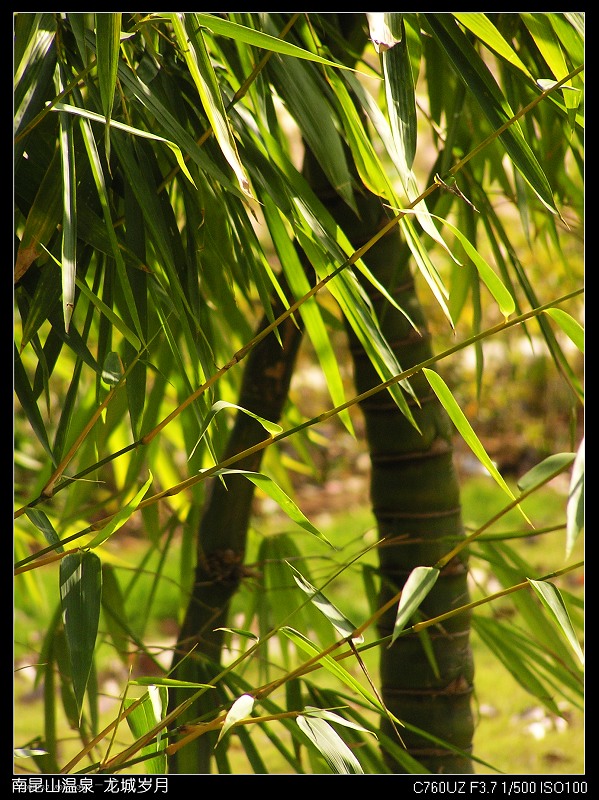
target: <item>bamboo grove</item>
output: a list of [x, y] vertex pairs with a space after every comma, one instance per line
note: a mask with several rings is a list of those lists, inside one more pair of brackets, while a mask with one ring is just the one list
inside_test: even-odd
[[[35, 669], [46, 700], [37, 737], [15, 745], [26, 772], [67, 773], [272, 771], [268, 752], [282, 760], [285, 772], [468, 774], [486, 765], [473, 746], [477, 726], [475, 641], [495, 653], [515, 681], [557, 716], [563, 699], [583, 709], [582, 621], [579, 603], [558, 580], [582, 572], [582, 561], [571, 560], [583, 533], [582, 271], [584, 15], [577, 12], [523, 13], [19, 12], [14, 15], [15, 431], [15, 604], [41, 611], [40, 575], [57, 573]], [[568, 446], [548, 455], [511, 486], [491, 459], [444, 371], [453, 354], [473, 353], [477, 398], [485, 403], [485, 348], [514, 334], [537, 344], [564, 387], [571, 426]], [[356, 436], [356, 420], [363, 424], [376, 542], [347, 557], [301, 509], [293, 490], [298, 475], [317, 475], [318, 430], [332, 421], [340, 435]], [[539, 535], [522, 502], [561, 475], [569, 481], [561, 520], [564, 560], [542, 575], [515, 555], [508, 541], [484, 538], [495, 517], [471, 532], [465, 524], [454, 449], [459, 436], [504, 495], [505, 511], [520, 510], [523, 536]], [[325, 383], [328, 406], [309, 415], [292, 388], [309, 352]], [[124, 670], [113, 719], [100, 723], [99, 672], [106, 647]], [[169, 579], [177, 632], [160, 657], [150, 647], [159, 588]], [[334, 599], [335, 579], [350, 574], [364, 599], [362, 618], [349, 620]], [[284, 533], [260, 535], [256, 499], [267, 497], [287, 521]], [[144, 543], [142, 559], [133, 570], [121, 559], [119, 545], [129, 534]], [[481, 595], [473, 580], [472, 559], [489, 569], [498, 587]], [[57, 721], [58, 703], [79, 743], [66, 756]], [[526, 252], [547, 251], [553, 274], [539, 278]], [[514, 628], [491, 612], [498, 597], [513, 602]], [[436, 348], [429, 317], [454, 337], [444, 349]], [[322, 555], [305, 556], [306, 536]], [[245, 766], [239, 768], [232, 742], [239, 742]], [[269, 743], [265, 753], [254, 739], [254, 729]]]

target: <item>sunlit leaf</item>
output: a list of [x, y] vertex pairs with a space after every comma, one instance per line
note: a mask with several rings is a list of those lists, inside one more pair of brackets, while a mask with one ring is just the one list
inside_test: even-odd
[[429, 368], [423, 368], [423, 372], [437, 396], [464, 440], [476, 457], [511, 499], [516, 500], [515, 496], [493, 463], [449, 389], [439, 374]]
[[435, 584], [440, 573], [438, 568], [421, 566], [413, 569], [403, 587], [396, 616], [392, 637], [389, 646], [391, 646], [422, 602], [430, 592]]
[[238, 474], [244, 476], [273, 499], [288, 516], [301, 527], [321, 540], [330, 546], [333, 546], [322, 532], [311, 523], [291, 499], [271, 478], [266, 475], [249, 471], [230, 469], [223, 469], [215, 472], [214, 474], [224, 476]]
[[322, 718], [349, 728], [369, 733], [376, 738], [376, 734], [365, 727], [334, 713], [333, 711], [318, 708], [307, 705], [304, 709], [304, 716]]
[[584, 329], [574, 318], [561, 309], [556, 308], [552, 308], [545, 311], [560, 327], [575, 345], [581, 353], [584, 353]]
[[[318, 658], [318, 663], [322, 665], [326, 670], [366, 700], [382, 713], [390, 717], [395, 723], [403, 726], [402, 722], [391, 714], [381, 703], [376, 696], [367, 689], [348, 672], [343, 666], [330, 656], [326, 655]], [[290, 639], [311, 658], [318, 657], [320, 653], [320, 649], [318, 648], [301, 633], [288, 626], [281, 627], [281, 632]]]
[[572, 625], [569, 614], [559, 591], [554, 585], [548, 582], [534, 580], [529, 578], [528, 580], [543, 604], [550, 613], [570, 644], [572, 648], [582, 664], [584, 665], [584, 654]]
[[70, 323], [74, 309], [77, 243], [77, 199], [75, 159], [72, 118], [67, 113], [60, 113], [60, 146], [62, 173], [63, 217], [62, 247], [61, 254], [62, 278], [62, 297], [65, 332], [69, 333]]
[[[162, 142], [168, 146], [174, 154], [180, 167], [191, 183], [195, 186], [193, 179], [185, 163], [180, 149], [175, 143], [165, 138], [114, 120], [112, 120], [111, 125], [112, 129], [116, 129], [127, 132], [135, 136]], [[106, 125], [106, 120], [102, 115], [67, 104], [57, 103], [53, 108], [54, 111], [67, 112], [73, 115], [77, 115]]]
[[[168, 704], [168, 689], [152, 684], [145, 695], [141, 698], [141, 702], [128, 713], [126, 719], [134, 738], [139, 739], [157, 726], [165, 717]], [[142, 755], [157, 755], [145, 761], [146, 771], [150, 774], [165, 774], [167, 770], [167, 761], [166, 754], [162, 752], [166, 746], [165, 731], [160, 731], [156, 737], [156, 741], [141, 748]], [[138, 701], [127, 699], [125, 703], [125, 710]]]
[[138, 492], [134, 496], [99, 532], [86, 546], [92, 549], [101, 544], [125, 524], [132, 514], [136, 511], [139, 504], [142, 500], [153, 480], [151, 472], [149, 477]]
[[351, 637], [356, 643], [360, 643], [364, 641], [363, 635], [352, 636], [357, 626], [352, 623], [318, 590], [305, 579], [298, 570], [288, 563], [289, 568], [293, 571], [293, 576], [300, 589], [310, 596], [312, 602], [318, 609], [324, 615], [343, 638]]
[[251, 417], [260, 423], [265, 430], [271, 435], [275, 435], [283, 430], [280, 425], [258, 415], [238, 405], [224, 400], [221, 400], [214, 403], [210, 411], [206, 416], [202, 424], [199, 438], [191, 452], [188, 461], [194, 454], [196, 449], [205, 435], [212, 421], [217, 414], [224, 409], [234, 409], [243, 413]]
[[246, 694], [238, 698], [233, 704], [226, 717], [218, 737], [217, 745], [228, 730], [238, 722], [249, 717], [253, 709], [255, 698]]
[[322, 754], [335, 773], [340, 774], [365, 774], [359, 762], [341, 738], [328, 723], [323, 719], [298, 715], [296, 721], [299, 727], [313, 743]]

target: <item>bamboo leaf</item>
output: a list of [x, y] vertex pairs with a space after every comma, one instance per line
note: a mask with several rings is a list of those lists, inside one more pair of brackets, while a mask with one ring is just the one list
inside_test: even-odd
[[61, 112], [59, 116], [60, 128], [60, 148], [62, 172], [62, 187], [63, 221], [61, 261], [62, 271], [62, 297], [65, 332], [69, 332], [71, 318], [74, 310], [77, 242], [77, 202], [75, 162], [72, 118], [67, 114]]
[[570, 617], [559, 590], [553, 584], [543, 581], [539, 581], [528, 578], [530, 584], [545, 607], [550, 613], [568, 641], [583, 666], [584, 664], [584, 654], [572, 625]]
[[494, 620], [475, 615], [472, 620], [474, 630], [479, 634], [483, 641], [523, 688], [539, 700], [556, 716], [560, 716], [560, 711], [547, 686], [540, 680], [538, 666], [530, 659], [530, 654], [520, 646], [521, 642], [515, 638], [511, 631]]
[[255, 698], [248, 694], [244, 694], [235, 701], [227, 714], [216, 743], [215, 748], [227, 731], [238, 722], [249, 717], [253, 709]]
[[333, 546], [324, 535], [305, 516], [287, 494], [270, 478], [264, 474], [249, 471], [232, 469], [220, 469], [213, 474], [225, 476], [229, 474], [238, 474], [244, 476], [273, 499], [288, 516], [301, 527], [327, 544], [331, 547]]
[[[131, 710], [126, 717], [129, 727], [135, 739], [140, 739], [162, 721], [166, 715], [168, 703], [168, 693], [166, 688], [155, 685], [151, 685], [141, 699], [141, 703]], [[156, 741], [140, 749], [142, 755], [156, 754], [158, 756], [145, 761], [146, 769], [149, 774], [166, 774], [167, 768], [167, 758], [164, 752], [167, 741], [163, 730], [157, 734]], [[137, 701], [126, 699], [124, 705], [126, 710]]]
[[330, 711], [331, 710], [321, 709], [307, 705], [304, 709], [304, 715], [308, 717], [313, 717], [325, 719], [334, 722], [343, 726], [368, 733], [378, 738], [375, 733], [367, 728]]
[[329, 724], [323, 719], [298, 715], [296, 721], [299, 727], [322, 754], [327, 762], [336, 774], [364, 774], [362, 767], [352, 752]]
[[350, 638], [357, 643], [361, 643], [365, 640], [361, 634], [357, 636], [352, 635], [357, 627], [342, 614], [336, 606], [302, 576], [300, 572], [286, 561], [288, 567], [292, 570], [294, 579], [300, 589], [310, 597], [312, 602], [320, 612], [324, 615], [343, 638]]
[[[136, 329], [139, 339], [143, 341], [143, 333], [137, 310], [137, 305], [116, 234], [114, 225], [111, 215], [110, 205], [102, 166], [93, 136], [91, 126], [88, 120], [81, 119], [80, 123], [87, 153], [103, 213], [105, 229], [110, 241], [111, 253], [115, 260], [119, 277], [119, 287], [123, 292], [128, 311]], [[134, 349], [139, 349], [140, 345], [131, 340], [136, 339], [120, 321], [116, 315], [115, 325], [121, 330], [125, 329], [124, 335], [130, 340]]]
[[101, 544], [125, 524], [135, 511], [146, 493], [153, 480], [152, 472], [140, 490], [135, 495], [98, 533], [86, 546], [93, 549]]
[[239, 157], [234, 137], [225, 110], [221, 92], [206, 47], [201, 29], [194, 14], [188, 14], [195, 30], [191, 34], [185, 27], [186, 14], [182, 12], [168, 13], [181, 50], [199, 94], [200, 99], [213, 131], [225, 158], [233, 170], [242, 192], [251, 203], [255, 203], [248, 177]]
[[574, 318], [561, 309], [555, 308], [550, 308], [545, 311], [559, 326], [575, 345], [581, 353], [584, 353], [584, 329]]
[[[308, 334], [318, 356], [334, 405], [339, 406], [345, 403], [346, 398], [337, 358], [324, 324], [317, 302], [311, 299], [301, 305], [301, 312]], [[307, 294], [310, 288], [309, 283], [296, 251], [287, 233], [274, 203], [269, 197], [264, 197], [264, 210], [265, 218], [286, 277], [291, 289], [298, 298]], [[348, 411], [344, 410], [340, 417], [348, 431], [354, 435], [352, 422]]]
[[100, 614], [102, 586], [101, 561], [97, 555], [87, 551], [68, 555], [60, 561], [60, 593], [64, 626], [67, 640], [73, 685], [79, 718], [81, 718], [84, 696], [90, 677]]
[[54, 467], [58, 464], [54, 455], [40, 411], [32, 391], [30, 382], [24, 367], [20, 355], [14, 346], [13, 372], [15, 392], [19, 401], [21, 408], [27, 417], [32, 430], [34, 432], [51, 461]]
[[577, 540], [584, 528], [584, 519], [585, 515], [584, 504], [584, 478], [585, 456], [585, 442], [583, 438], [578, 449], [574, 463], [569, 489], [567, 507], [567, 537], [566, 556], [570, 555]]
[[407, 579], [402, 590], [395, 621], [393, 633], [389, 647], [392, 645], [414, 613], [432, 589], [436, 582], [440, 572], [438, 568], [421, 566], [413, 569]]
[[[363, 686], [346, 670], [332, 657], [327, 655], [320, 658], [318, 663], [322, 665], [326, 670], [370, 703], [377, 709], [384, 714], [392, 718], [394, 722], [403, 726], [403, 723], [388, 712], [376, 697], [376, 696]], [[312, 658], [319, 655], [319, 651], [317, 647], [299, 632], [287, 626], [283, 626], [280, 631], [289, 638], [302, 650]]]
[[435, 393], [466, 443], [471, 449], [475, 456], [488, 471], [498, 484], [512, 500], [516, 499], [513, 493], [486, 452], [483, 446], [442, 378], [431, 369], [423, 368], [423, 372]]
[[157, 676], [150, 677], [141, 677], [130, 681], [131, 685], [150, 686], [154, 685], [169, 688], [190, 688], [194, 689], [203, 688], [214, 688], [213, 684], [205, 684], [168, 678], [161, 678]]
[[20, 280], [30, 266], [44, 251], [43, 245], [48, 245], [61, 219], [61, 208], [60, 155], [58, 150], [52, 159], [38, 188], [34, 200], [29, 209], [24, 229], [21, 235], [14, 268], [14, 279], [15, 283]]
[[385, 90], [387, 105], [392, 131], [407, 172], [412, 168], [417, 146], [417, 121], [414, 80], [408, 47], [408, 43], [402, 14], [385, 12], [385, 17], [389, 22], [392, 32], [398, 38], [397, 43], [383, 51], [381, 57], [385, 82]]
[[575, 456], [571, 453], [562, 453], [549, 456], [526, 473], [518, 480], [518, 487], [522, 492], [531, 490], [545, 483], [559, 472], [566, 469], [574, 460]]
[[[165, 138], [114, 120], [111, 123], [113, 129], [117, 129], [131, 134], [138, 137], [163, 142], [172, 150], [181, 169], [192, 184], [196, 188], [195, 183], [186, 165], [180, 148], [173, 142]], [[101, 123], [105, 125], [107, 121], [102, 115], [80, 108], [68, 104], [56, 103], [52, 110], [83, 117], [87, 119]]]
[[[488, 68], [466, 36], [462, 32], [450, 14], [425, 13], [424, 16], [453, 64], [456, 73], [476, 99], [491, 126], [497, 130], [510, 120], [514, 114]], [[557, 213], [552, 191], [546, 176], [523, 135], [519, 125], [517, 121], [500, 134], [501, 141], [514, 164], [545, 206], [553, 213]]]
[[188, 458], [188, 462], [191, 459], [204, 436], [205, 436], [211, 422], [220, 411], [224, 409], [234, 409], [251, 417], [260, 423], [268, 433], [272, 436], [282, 431], [282, 427], [278, 424], [264, 418], [236, 404], [221, 400], [213, 404], [209, 413], [207, 414], [202, 423], [199, 437]]
[[106, 161], [110, 162], [110, 128], [116, 83], [120, 48], [121, 12], [96, 12], [97, 66], [98, 79], [103, 112], [106, 119], [106, 132], [105, 141]]
[[64, 552], [64, 548], [61, 543], [60, 539], [51, 522], [43, 511], [29, 507], [25, 512], [30, 521], [41, 531], [49, 545], [54, 546], [55, 551], [58, 553]]
[[455, 18], [483, 42], [509, 63], [521, 70], [526, 76], [533, 79], [528, 69], [511, 46], [488, 17], [486, 13], [476, 12], [454, 12]]
[[447, 221], [435, 215], [430, 215], [439, 220], [451, 230], [460, 242], [466, 253], [478, 271], [480, 277], [487, 287], [497, 302], [501, 312], [507, 320], [515, 309], [515, 301], [511, 294], [504, 285], [501, 280], [466, 237], [457, 227]]
[[200, 25], [216, 34], [228, 37], [241, 42], [269, 51], [311, 61], [341, 69], [350, 69], [344, 65], [334, 62], [279, 38], [270, 35], [213, 15], [201, 13], [195, 13], [194, 18]]
[[331, 184], [347, 204], [357, 212], [352, 187], [352, 180], [344, 149], [344, 143], [335, 123], [335, 117], [324, 84], [316, 79], [313, 68], [309, 69], [311, 65], [281, 56], [276, 75], [281, 85], [281, 92], [285, 98], [285, 103], [300, 129], [302, 136], [314, 154]]

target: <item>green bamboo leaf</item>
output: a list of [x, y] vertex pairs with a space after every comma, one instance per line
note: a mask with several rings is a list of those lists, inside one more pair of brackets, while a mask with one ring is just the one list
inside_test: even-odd
[[323, 719], [298, 715], [296, 721], [300, 728], [321, 753], [336, 774], [364, 774], [362, 767], [352, 752], [330, 725]]
[[476, 12], [454, 12], [453, 16], [465, 27], [469, 30], [490, 48], [503, 58], [509, 63], [521, 70], [526, 76], [533, 79], [528, 69], [511, 46], [496, 27], [489, 19], [486, 13]]
[[[20, 347], [21, 353], [28, 343], [32, 341], [45, 321], [51, 318], [61, 294], [61, 287], [58, 273], [47, 263], [40, 271], [34, 294], [29, 306], [24, 323]], [[47, 252], [44, 244], [40, 244], [39, 248], [40, 252]], [[46, 375], [46, 385], [49, 375]]]
[[356, 166], [361, 179], [371, 192], [387, 199], [391, 202], [394, 194], [385, 169], [377, 156], [370, 139], [366, 134], [355, 103], [347, 90], [344, 82], [341, 77], [332, 71], [329, 71], [328, 80], [334, 91], [334, 100], [338, 105], [341, 119]]
[[329, 710], [313, 707], [307, 705], [304, 709], [304, 715], [307, 717], [314, 717], [328, 720], [349, 728], [368, 733], [378, 738], [374, 732], [365, 727], [343, 717]]
[[[111, 252], [116, 264], [119, 277], [119, 289], [123, 292], [128, 312], [135, 326], [139, 339], [143, 340], [143, 333], [137, 310], [137, 306], [133, 290], [117, 238], [111, 214], [110, 205], [103, 170], [89, 121], [81, 118], [80, 123], [85, 145], [101, 205], [103, 213], [105, 229], [110, 240]], [[132, 341], [133, 348], [139, 349], [139, 345], [135, 345]]]
[[[136, 335], [113, 310], [96, 295], [87, 285], [85, 281], [75, 276], [74, 280], [76, 285], [84, 296], [103, 314], [107, 317], [117, 330], [119, 330], [122, 334], [136, 350], [141, 349], [141, 344], [140, 340]], [[42, 249], [46, 251], [52, 260], [60, 267], [62, 267], [61, 262], [56, 259], [42, 244]], [[88, 363], [89, 359], [83, 359]]]
[[[346, 398], [338, 362], [318, 306], [315, 300], [311, 299], [301, 305], [301, 314], [306, 326], [307, 331], [323, 370], [334, 406], [344, 405]], [[292, 291], [297, 298], [305, 296], [310, 289], [309, 283], [296, 251], [285, 228], [279, 212], [270, 197], [265, 196], [263, 202], [264, 215], [287, 280]], [[340, 417], [348, 431], [355, 436], [349, 412], [344, 409]]]
[[575, 345], [581, 353], [584, 353], [584, 340], [585, 336], [583, 327], [572, 317], [563, 310], [556, 308], [550, 308], [545, 311], [559, 326]]
[[363, 642], [364, 638], [361, 634], [357, 636], [352, 636], [357, 626], [347, 619], [323, 594], [305, 579], [301, 573], [288, 562], [286, 562], [288, 567], [292, 570], [294, 579], [300, 589], [310, 597], [312, 602], [320, 612], [324, 615], [343, 638], [350, 638], [358, 644]]
[[[355, 275], [346, 270], [327, 285], [338, 302], [348, 322], [358, 337], [373, 365], [384, 382], [403, 371], [372, 314], [367, 301]], [[297, 228], [298, 239], [320, 278], [328, 274], [330, 260], [310, 235]], [[417, 430], [417, 425], [410, 408], [403, 393], [397, 384], [392, 384], [388, 389], [400, 410]], [[401, 381], [401, 387], [413, 397], [414, 393], [408, 381]], [[317, 221], [313, 220], [315, 233], [319, 227]], [[341, 250], [340, 261], [345, 256]], [[336, 247], [332, 252], [338, 252]]]
[[203, 27], [217, 34], [269, 51], [311, 61], [341, 69], [350, 69], [344, 65], [336, 63], [281, 39], [228, 20], [208, 14], [196, 13], [193, 18]]
[[495, 620], [476, 615], [472, 619], [473, 628], [487, 646], [498, 658], [519, 684], [548, 708], [556, 716], [560, 716], [560, 710], [550, 693], [549, 688], [540, 680], [538, 667], [530, 658], [530, 654], [521, 647], [520, 642], [504, 624], [500, 624]]
[[70, 323], [74, 309], [77, 242], [77, 202], [75, 161], [72, 118], [67, 113], [60, 113], [59, 117], [60, 127], [60, 148], [62, 172], [62, 187], [63, 221], [61, 261], [62, 271], [62, 297], [65, 332], [69, 333]]
[[[585, 58], [584, 39], [585, 35], [584, 26], [584, 15], [579, 12], [571, 12], [560, 13], [548, 12], [547, 16], [566, 53], [572, 64], [583, 64]], [[584, 78], [581, 74], [581, 80]]]
[[248, 177], [239, 157], [235, 141], [224, 106], [222, 96], [197, 18], [193, 13], [188, 14], [194, 30], [191, 34], [186, 27], [186, 12], [174, 12], [167, 15], [171, 21], [182, 53], [197, 89], [201, 102], [223, 154], [236, 176], [240, 189], [251, 204], [255, 202]]
[[250, 717], [254, 706], [255, 698], [248, 694], [244, 694], [235, 701], [227, 714], [216, 743], [216, 747], [226, 732], [238, 722], [243, 719]]
[[574, 460], [575, 456], [571, 453], [560, 453], [551, 455], [535, 466], [521, 477], [518, 481], [518, 487], [522, 492], [531, 490], [545, 483], [557, 474], [567, 468]]
[[583, 437], [577, 452], [570, 481], [567, 506], [567, 537], [566, 556], [570, 555], [577, 540], [584, 528], [584, 519], [585, 515], [584, 500], [584, 478], [585, 456], [585, 441]]
[[131, 685], [148, 686], [152, 686], [154, 685], [169, 688], [188, 688], [192, 689], [205, 688], [216, 688], [211, 684], [205, 684], [168, 678], [163, 678], [156, 676], [150, 677], [141, 677], [130, 681]]
[[[560, 80], [566, 76], [570, 70], [566, 62], [560, 43], [549, 18], [547, 14], [520, 12], [519, 16], [524, 22], [547, 64], [556, 80]], [[579, 92], [567, 91], [572, 89], [571, 82], [567, 82], [563, 88], [564, 101], [567, 108], [574, 109], [579, 105]]]
[[280, 90], [289, 111], [300, 129], [302, 136], [310, 147], [331, 184], [349, 206], [357, 212], [352, 187], [352, 179], [348, 166], [344, 148], [345, 144], [335, 123], [335, 115], [330, 103], [325, 85], [315, 77], [313, 68], [308, 64], [292, 59], [281, 57], [277, 66], [276, 78], [281, 86]]
[[543, 581], [539, 581], [528, 578], [528, 581], [545, 607], [550, 613], [554, 620], [565, 636], [583, 666], [584, 664], [584, 655], [578, 639], [572, 625], [570, 617], [560, 592], [553, 584]]
[[[141, 699], [141, 703], [131, 710], [126, 717], [130, 729], [135, 739], [140, 739], [159, 724], [165, 718], [168, 705], [168, 693], [166, 688], [155, 685], [151, 685]], [[157, 754], [155, 757], [145, 761], [146, 769], [149, 774], [166, 774], [167, 768], [167, 758], [165, 753], [166, 741], [165, 731], [160, 731], [156, 737], [156, 741], [142, 748], [141, 755]], [[138, 701], [127, 699], [124, 704], [126, 710]]]
[[399, 635], [420, 605], [433, 588], [441, 571], [434, 567], [427, 567], [421, 566], [413, 569], [407, 579], [402, 590], [395, 621], [390, 647]]
[[[180, 147], [173, 142], [165, 138], [114, 120], [111, 123], [112, 128], [126, 132], [138, 137], [162, 142], [172, 150], [181, 169], [192, 184], [196, 188], [195, 183], [186, 165]], [[106, 125], [106, 120], [102, 115], [80, 108], [68, 104], [58, 103], [51, 110], [61, 112], [67, 112], [72, 115], [80, 116]]]
[[125, 524], [135, 511], [146, 493], [153, 480], [153, 476], [151, 471], [148, 478], [141, 488], [135, 495], [99, 532], [86, 546], [91, 549], [93, 549], [101, 544]]
[[[405, 161], [399, 153], [388, 123], [377, 102], [367, 91], [354, 75], [349, 74], [344, 77], [357, 97], [397, 170], [409, 202], [415, 200], [420, 194], [416, 177], [412, 170], [406, 171]], [[404, 217], [401, 221], [408, 243], [420, 269], [431, 287], [450, 323], [453, 324], [444, 301], [448, 294], [433, 266], [426, 248], [421, 246], [421, 237], [416, 233], [411, 219]], [[413, 208], [418, 221], [422, 227], [445, 251], [455, 261], [455, 257], [432, 221], [424, 199]], [[397, 212], [402, 208], [395, 198], [393, 205]]]
[[436, 395], [464, 440], [476, 457], [511, 499], [516, 499], [513, 493], [486, 452], [467, 419], [460, 408], [449, 389], [439, 374], [428, 368], [423, 368], [423, 372]]
[[101, 562], [96, 554], [87, 551], [65, 556], [60, 563], [60, 593], [64, 627], [67, 639], [72, 679], [79, 719], [81, 718], [84, 696], [91, 672], [101, 606], [102, 581]]
[[[444, 14], [425, 13], [424, 17], [451, 61], [456, 73], [479, 104], [489, 123], [494, 129], [498, 129], [513, 118], [514, 114], [489, 69], [468, 39], [458, 26], [452, 14]], [[514, 164], [545, 206], [553, 213], [557, 213], [552, 191], [546, 176], [523, 135], [520, 126], [517, 121], [500, 134], [500, 138], [507, 152]]]
[[15, 263], [14, 274], [15, 283], [21, 279], [24, 274], [34, 261], [45, 252], [43, 245], [48, 245], [61, 219], [62, 204], [61, 200], [60, 155], [58, 149], [48, 167], [29, 210], [19, 244]]
[[[403, 723], [387, 711], [376, 696], [363, 686], [346, 670], [334, 659], [328, 655], [320, 658], [318, 663], [320, 664], [336, 678], [346, 685], [371, 704], [375, 708], [393, 720], [397, 724], [403, 726]], [[311, 658], [318, 656], [320, 652], [317, 647], [299, 632], [287, 626], [283, 626], [280, 631], [290, 639]]]
[[258, 636], [250, 631], [238, 628], [226, 627], [220, 627], [214, 629], [217, 630], [233, 634], [256, 642], [260, 639]]
[[507, 320], [515, 309], [515, 302], [511, 294], [504, 285], [501, 280], [466, 237], [457, 227], [445, 220], [435, 215], [430, 215], [435, 218], [438, 219], [452, 231], [475, 266], [481, 278], [497, 302], [501, 312]]
[[383, 51], [381, 58], [382, 62], [388, 113], [393, 134], [407, 171], [411, 170], [416, 152], [417, 142], [417, 122], [414, 80], [408, 46], [408, 41], [402, 14], [385, 12], [385, 17], [388, 21], [392, 32], [397, 41], [395, 45]]
[[240, 412], [244, 413], [259, 422], [266, 431], [272, 436], [282, 431], [282, 427], [278, 424], [264, 418], [236, 404], [221, 400], [213, 404], [209, 413], [207, 414], [202, 423], [199, 437], [188, 458], [188, 462], [191, 459], [200, 443], [207, 431], [212, 421], [219, 412], [224, 409], [235, 409]]
[[53, 546], [56, 552], [60, 553], [64, 552], [64, 548], [60, 542], [60, 538], [49, 519], [44, 512], [38, 509], [28, 508], [25, 512], [30, 521], [41, 531], [49, 545]]
[[305, 516], [287, 494], [270, 478], [264, 474], [249, 471], [232, 469], [222, 469], [215, 472], [214, 475], [219, 476], [225, 476], [229, 474], [238, 474], [244, 476], [273, 499], [288, 516], [301, 527], [327, 544], [331, 547], [333, 546], [324, 535], [321, 531], [316, 528]]
[[48, 439], [48, 435], [40, 412], [30, 384], [29, 379], [15, 345], [14, 349], [13, 368], [13, 378], [15, 391], [22, 410], [25, 414], [34, 433], [52, 462], [53, 466], [57, 466], [57, 462]]
[[98, 79], [103, 112], [106, 119], [106, 129], [105, 144], [106, 160], [110, 162], [110, 128], [116, 83], [120, 48], [121, 12], [96, 12], [97, 66]]

